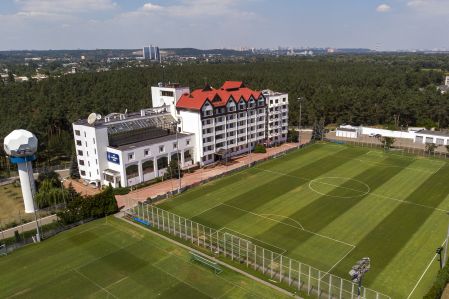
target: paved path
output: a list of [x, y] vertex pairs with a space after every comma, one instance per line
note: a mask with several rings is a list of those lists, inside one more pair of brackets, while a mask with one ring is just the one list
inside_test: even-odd
[[[271, 156], [276, 155], [292, 148], [298, 147], [298, 143], [287, 143], [277, 147], [267, 149], [267, 153], [261, 154], [253, 154], [240, 157], [233, 159], [226, 165], [218, 165], [208, 168], [202, 168], [192, 173], [186, 173], [181, 179], [181, 188], [199, 183], [210, 178], [233, 170], [249, 164], [251, 162], [263, 160], [267, 159]], [[138, 202], [142, 202], [148, 199], [148, 198], [166, 194], [168, 192], [176, 191], [179, 185], [179, 179], [170, 179], [150, 186], [133, 191], [125, 195], [117, 195], [116, 198], [119, 207], [123, 206], [126, 208], [134, 205]]]
[[[0, 240], [9, 238], [14, 237], [15, 230], [16, 232], [17, 230], [20, 234], [24, 232], [36, 229], [36, 226], [35, 221], [32, 221], [9, 229], [3, 230], [5, 231], [0, 231]], [[57, 221], [57, 216], [55, 215], [51, 215], [46, 217], [38, 219], [38, 221], [40, 226], [52, 223], [52, 222]]]

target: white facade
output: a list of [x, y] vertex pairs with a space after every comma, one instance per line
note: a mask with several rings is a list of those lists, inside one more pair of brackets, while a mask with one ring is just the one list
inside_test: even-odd
[[172, 116], [176, 118], [176, 111], [175, 107], [177, 102], [182, 95], [190, 92], [189, 87], [183, 87], [176, 84], [166, 84], [160, 83], [159, 86], [155, 86], [151, 87], [152, 103], [152, 107], [160, 107], [165, 105], [170, 107], [170, 112]]
[[437, 145], [449, 145], [449, 134], [447, 133], [436, 131], [423, 130], [415, 133], [414, 140], [414, 142], [420, 144], [433, 143]]
[[449, 86], [449, 75], [445, 76], [445, 85], [448, 86]]
[[350, 138], [354, 139], [358, 138], [359, 132], [357, 129], [351, 128], [345, 128], [341, 127], [336, 129], [336, 135], [337, 137]]
[[[164, 175], [168, 164], [171, 160], [175, 159], [179, 150], [180, 168], [186, 168], [196, 163], [195, 156], [195, 137], [191, 134], [175, 134], [174, 130], [169, 131], [170, 127], [162, 128], [151, 125], [160, 123], [166, 119], [173, 130], [171, 123], [175, 121], [164, 107], [158, 109], [146, 109], [141, 112], [128, 115], [122, 114], [111, 114], [91, 125], [84, 120], [77, 121], [73, 125], [75, 144], [80, 176], [86, 182], [98, 186], [110, 184], [114, 187], [123, 186], [121, 187], [131, 186]], [[151, 129], [155, 132], [152, 136]]]
[[216, 158], [215, 154], [221, 150], [226, 152], [229, 157], [249, 152], [249, 145], [252, 149], [256, 144], [265, 142], [266, 137], [265, 133], [266, 111], [264, 100], [263, 99], [258, 102], [256, 100], [250, 101], [249, 105], [239, 109], [237, 105], [231, 100], [226, 107], [218, 108], [220, 112], [213, 113], [213, 106], [209, 103], [205, 103], [201, 112], [198, 112], [180, 109], [178, 116], [181, 121], [182, 132], [190, 132], [195, 134], [197, 147], [196, 154], [196, 159], [203, 165], [213, 163]]
[[262, 92], [266, 100], [267, 106], [267, 144], [271, 145], [283, 143], [287, 142], [288, 128], [288, 94], [284, 93], [274, 92], [270, 90], [265, 90]]

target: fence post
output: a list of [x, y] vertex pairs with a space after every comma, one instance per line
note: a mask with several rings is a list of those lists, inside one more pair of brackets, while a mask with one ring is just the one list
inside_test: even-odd
[[321, 291], [320, 287], [321, 285], [321, 272], [322, 271], [318, 270], [318, 298], [320, 297]]
[[265, 250], [262, 246], [262, 273], [265, 274]]
[[185, 232], [184, 234], [185, 238], [184, 238], [187, 242], [188, 238], [188, 231], [187, 220], [188, 219], [184, 218], [184, 224]]
[[257, 270], [257, 245], [254, 245], [254, 269]]
[[193, 222], [190, 220], [189, 219], [191, 231], [191, 239], [192, 245], [194, 243], [193, 230]]
[[242, 239], [238, 238], [238, 259], [240, 263], [241, 257], [241, 240]]
[[281, 283], [283, 279], [282, 274], [283, 258], [282, 254], [281, 256], [280, 254], [279, 273], [279, 280]]
[[289, 267], [288, 282], [289, 280], [288, 284], [290, 287], [291, 283], [291, 263], [292, 265], [291, 261], [291, 258], [289, 258]]
[[212, 230], [213, 229], [209, 228], [209, 234], [210, 238], [209, 243], [211, 252], [213, 252], [213, 241]]
[[160, 223], [159, 212], [159, 208], [156, 208], [157, 218], [157, 222], [158, 228], [160, 231]]
[[299, 263], [298, 276], [298, 290], [302, 289], [301, 288], [301, 269], [302, 265], [303, 264]]
[[165, 230], [165, 221], [164, 210], [161, 210], [162, 214], [162, 226], [164, 232]]
[[331, 296], [332, 292], [331, 293], [332, 289], [331, 291], [332, 283], [332, 276], [333, 275], [329, 274], [329, 285], [328, 298], [330, 299], [333, 297]]
[[246, 245], [246, 264], [248, 268], [249, 265], [249, 243], [247, 240]]
[[342, 299], [343, 289], [343, 279], [340, 278], [340, 292], [339, 299]]
[[182, 227], [181, 220], [181, 216], [178, 216], [179, 231], [179, 236], [182, 240]]
[[273, 251], [271, 251], [271, 259], [270, 264], [271, 278], [273, 278], [274, 272], [273, 265], [274, 261], [273, 256]]
[[200, 240], [199, 229], [199, 225], [200, 224], [196, 223], [196, 227], [197, 239], [197, 243], [199, 247], [200, 245]]
[[166, 211], [167, 217], [167, 223], [168, 233], [171, 234], [170, 221], [170, 212]]
[[151, 206], [151, 217], [152, 221], [151, 221], [154, 227], [155, 222], [154, 219], [154, 209], [152, 205]]
[[226, 257], [226, 233], [224, 233], [223, 236], [223, 247], [224, 257]]
[[231, 259], [233, 262], [234, 258], [234, 248], [233, 250], [234, 246], [234, 237], [231, 233]]
[[310, 295], [310, 292], [311, 288], [310, 290], [311, 276], [311, 267], [309, 266], [308, 265], [309, 269], [308, 284], [308, 295]]
[[354, 285], [352, 282], [351, 295], [351, 299], [353, 298], [354, 294]]
[[220, 241], [219, 236], [219, 232], [220, 231], [216, 230], [216, 234], [217, 246], [218, 256], [220, 253], [220, 243], [219, 245]]

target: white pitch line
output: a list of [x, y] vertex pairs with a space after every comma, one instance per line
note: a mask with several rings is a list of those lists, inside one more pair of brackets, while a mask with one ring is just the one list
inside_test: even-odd
[[[384, 196], [379, 194], [373, 193], [370, 192], [365, 195], [371, 195], [386, 199], [387, 199], [403, 203], [426, 208], [447, 213], [449, 212], [449, 210], [445, 210], [443, 209], [430, 206], [412, 202], [395, 198], [394, 197]], [[275, 173], [277, 174], [300, 179], [311, 182], [312, 180], [297, 176], [287, 174], [275, 171], [273, 171], [262, 169], [255, 167], [257, 169], [264, 171]], [[345, 189], [356, 191], [356, 190], [347, 187], [335, 185], [330, 183], [316, 182], [323, 184], [332, 186]]]
[[227, 206], [232, 208], [237, 209], [250, 214], [266, 219], [276, 222], [280, 224], [288, 226], [296, 229], [301, 230], [320, 237], [324, 238], [340, 243], [344, 244], [348, 246], [355, 247], [355, 245], [327, 236], [323, 235], [310, 231], [306, 229], [302, 229], [296, 226], [285, 223], [271, 218], [266, 217], [256, 213], [243, 209], [230, 205], [223, 203], [224, 206]]
[[261, 214], [259, 215], [266, 216], [273, 216], [280, 217], [286, 219], [288, 219], [294, 222], [300, 226], [300, 228], [304, 230], [304, 228], [299, 221], [294, 220], [294, 219], [287, 216], [280, 215], [276, 214]]
[[110, 295], [115, 298], [120, 298], [116, 296], [110, 292], [106, 289], [102, 287], [102, 286], [98, 284], [94, 281], [85, 275], [80, 272], [76, 269], [72, 269], [73, 271], [86, 279], [96, 286], [104, 291]]
[[[236, 233], [245, 237], [249, 239], [251, 239], [269, 246], [280, 250], [281, 252], [280, 254], [282, 255], [286, 253], [287, 251], [286, 249], [282, 248], [279, 247], [266, 242], [262, 241], [258, 239], [247, 235], [231, 229], [226, 227], [223, 228], [226, 230], [228, 230], [234, 233]], [[225, 233], [226, 235], [226, 232]]]
[[211, 207], [206, 209], [201, 212], [194, 215], [187, 219], [193, 219], [193, 218], [198, 216], [211, 210], [221, 205], [222, 204], [221, 202]]
[[[408, 296], [407, 299], [410, 299], [412, 295], [425, 275], [432, 264], [438, 255], [439, 254], [435, 254], [431, 260], [422, 274], [412, 290]], [[442, 244], [441, 246], [444, 246], [445, 242], [446, 244], [446, 239]]]
[[354, 246], [353, 248], [352, 248], [339, 260], [326, 272], [322, 278], [323, 278], [333, 270], [337, 265], [351, 253], [355, 248]]

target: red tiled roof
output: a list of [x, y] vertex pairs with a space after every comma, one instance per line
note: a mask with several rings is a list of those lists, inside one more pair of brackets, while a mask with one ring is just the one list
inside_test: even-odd
[[200, 110], [206, 101], [208, 101], [215, 107], [220, 107], [225, 106], [228, 101], [231, 97], [237, 102], [242, 98], [246, 102], [248, 102], [252, 95], [252, 97], [257, 100], [260, 96], [262, 92], [252, 90], [244, 86], [243, 82], [233, 81], [226, 81], [220, 89], [208, 88], [201, 89], [197, 89], [193, 91], [189, 94], [185, 94], [181, 96], [176, 105], [177, 108], [180, 108], [196, 110]]

